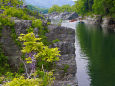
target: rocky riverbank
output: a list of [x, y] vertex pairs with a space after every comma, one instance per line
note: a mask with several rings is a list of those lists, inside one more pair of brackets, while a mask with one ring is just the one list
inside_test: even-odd
[[60, 41], [58, 42], [53, 44], [49, 47], [59, 47], [59, 48], [61, 52], [61, 54], [60, 61], [56, 63], [56, 69], [55, 67], [56, 72], [55, 73], [56, 79], [54, 83], [54, 86], [69, 86], [67, 85], [73, 86], [77, 86], [77, 83], [75, 75], [76, 73], [76, 68], [75, 53], [75, 44], [74, 46], [75, 40], [75, 30], [74, 30], [70, 28], [63, 27], [55, 25], [49, 25], [48, 28], [49, 29], [49, 33], [47, 33], [47, 36], [49, 41], [53, 41], [53, 40], [57, 39]]
[[110, 30], [114, 30], [115, 32], [115, 18], [109, 17], [103, 17], [99, 15], [94, 15], [92, 18], [91, 16], [85, 17], [85, 23], [89, 24], [93, 24], [100, 25], [104, 30], [104, 28]]
[[[115, 18], [109, 17], [103, 17], [100, 15], [86, 16], [83, 18], [83, 21], [82, 18], [79, 17], [77, 13], [73, 12], [74, 13], [64, 12], [60, 13], [54, 12], [53, 13], [47, 14], [44, 16], [47, 18], [51, 21], [52, 24], [58, 24], [65, 27], [70, 27], [74, 28], [77, 22], [79, 22], [80, 19], [84, 22], [87, 24], [89, 24], [100, 25], [104, 30], [104, 28], [110, 30], [114, 30], [115, 32]], [[76, 20], [71, 22], [69, 20]], [[67, 25], [68, 24], [70, 25]]]

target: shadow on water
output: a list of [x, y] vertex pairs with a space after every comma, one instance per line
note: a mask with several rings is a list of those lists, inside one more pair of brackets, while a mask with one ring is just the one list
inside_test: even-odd
[[[92, 26], [83, 24], [79, 24], [77, 25], [76, 34], [76, 40], [77, 40], [80, 47], [80, 55], [81, 53], [80, 58], [83, 59], [84, 57], [86, 61], [87, 59], [87, 67], [86, 65], [87, 74], [89, 75], [90, 79], [90, 84], [89, 86], [115, 86], [115, 33], [112, 33], [105, 30], [98, 26]], [[80, 85], [83, 86], [87, 86], [89, 85]], [[85, 62], [80, 65], [85, 64], [86, 64]], [[81, 82], [85, 84], [85, 82], [82, 82], [81, 80]], [[76, 64], [79, 65], [79, 64], [80, 63]], [[81, 74], [82, 76], [82, 71]], [[78, 82], [79, 84], [79, 79]]]

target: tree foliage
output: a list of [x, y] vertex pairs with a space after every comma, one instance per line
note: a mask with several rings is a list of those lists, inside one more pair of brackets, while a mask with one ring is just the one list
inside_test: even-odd
[[48, 12], [50, 13], [55, 12], [59, 12], [57, 13], [64, 12], [66, 11], [67, 12], [72, 12], [73, 10], [71, 6], [69, 5], [57, 6], [59, 5], [53, 5], [49, 10]]
[[76, 12], [82, 15], [89, 13], [99, 14], [104, 15], [114, 15], [115, 13], [115, 1], [113, 0], [77, 0], [79, 1], [75, 1], [75, 5], [74, 5], [76, 9]]
[[40, 60], [40, 61], [44, 60], [43, 61], [51, 62], [59, 60], [59, 57], [57, 56], [60, 56], [58, 49], [59, 48], [48, 48], [48, 46], [45, 46], [41, 41], [40, 43], [41, 38], [36, 38], [34, 34], [35, 33], [29, 33], [25, 35], [24, 34], [20, 34], [22, 35], [18, 38], [22, 41], [24, 41], [23, 45], [24, 45], [22, 52], [25, 53], [30, 53], [34, 52], [35, 54], [34, 53], [35, 58]]
[[23, 5], [23, 0], [0, 0], [0, 6], [8, 7], [11, 6], [15, 7], [19, 7]]

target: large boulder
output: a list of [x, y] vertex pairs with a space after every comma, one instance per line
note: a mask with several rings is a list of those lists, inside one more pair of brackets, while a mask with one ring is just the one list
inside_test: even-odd
[[54, 13], [51, 13], [47, 15], [44, 15], [49, 18], [47, 19], [55, 19], [53, 18], [59, 15], [60, 14], [56, 12], [52, 12]]
[[68, 12], [62, 12], [61, 14], [60, 12], [59, 18], [64, 20], [67, 19], [68, 15], [70, 15], [70, 13]]
[[70, 14], [66, 19], [70, 20], [78, 18], [78, 14], [75, 12], [74, 12]]

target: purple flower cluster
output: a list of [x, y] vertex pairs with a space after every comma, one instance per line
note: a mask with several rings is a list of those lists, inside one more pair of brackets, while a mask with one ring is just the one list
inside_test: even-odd
[[30, 63], [31, 65], [31, 72], [35, 72], [36, 65], [36, 61], [35, 57], [36, 53], [32, 52], [28, 54], [29, 58], [30, 56], [31, 58], [32, 63]]

